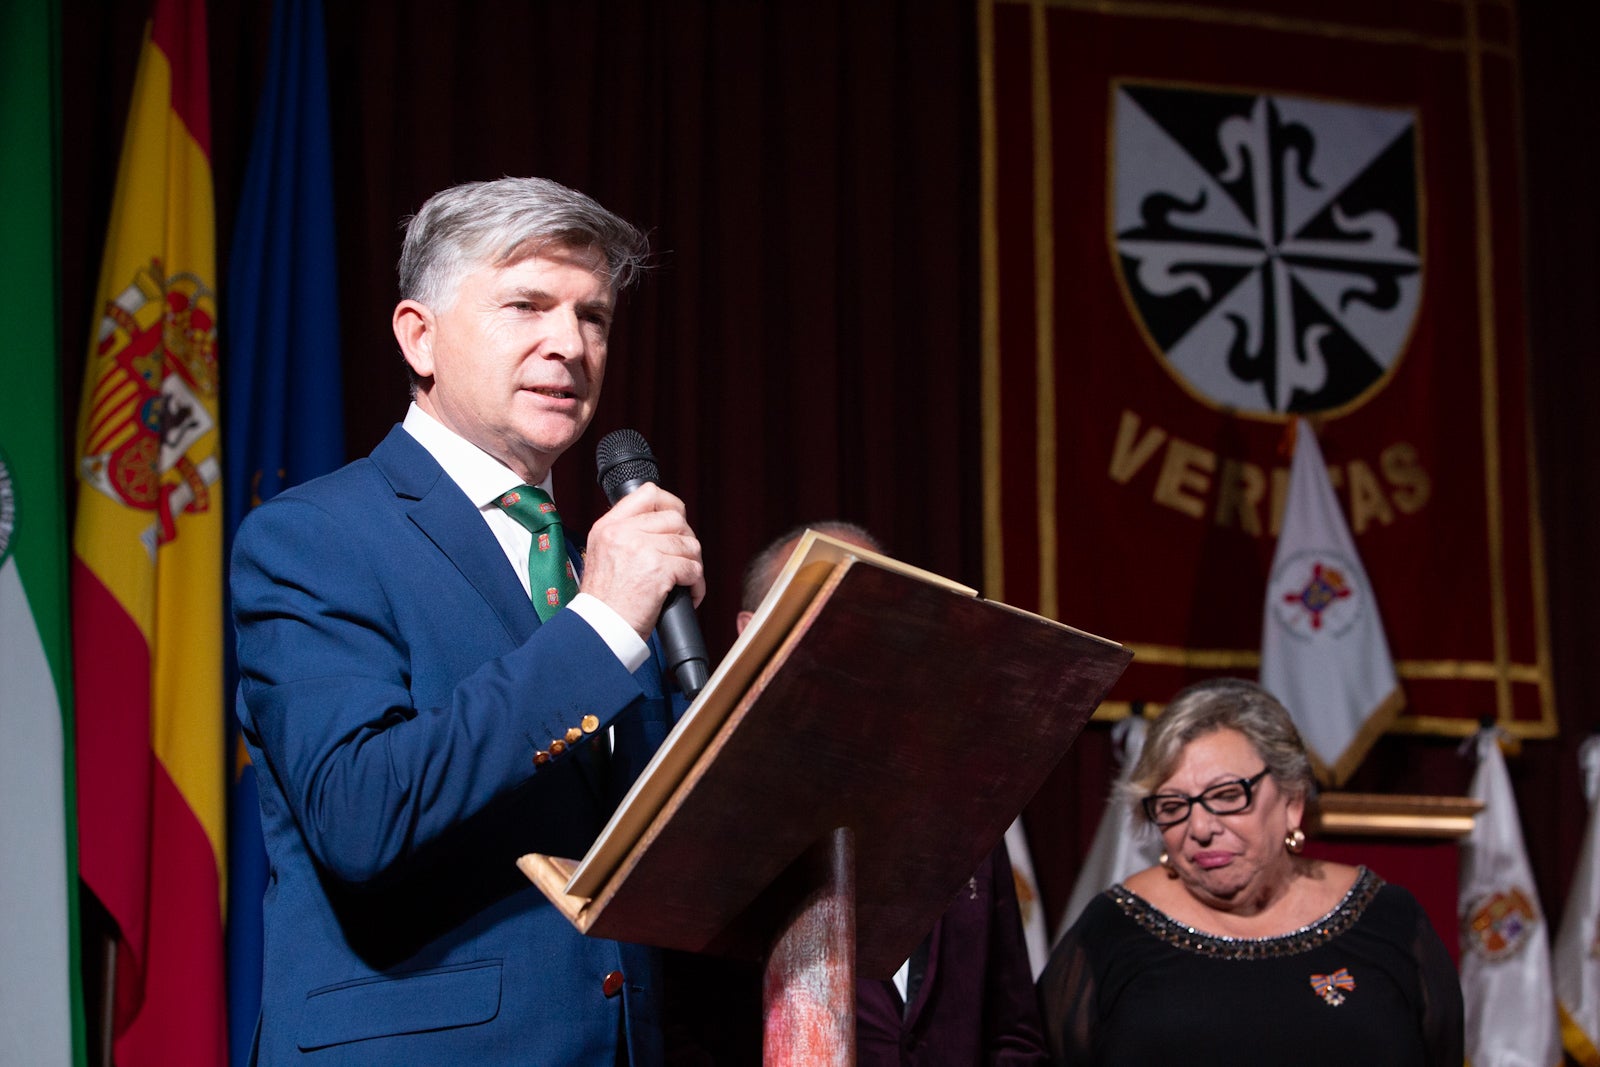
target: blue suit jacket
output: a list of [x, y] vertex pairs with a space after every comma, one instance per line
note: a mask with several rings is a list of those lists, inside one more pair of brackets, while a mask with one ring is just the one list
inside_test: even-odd
[[[564, 611], [542, 625], [501, 549], [472, 503], [415, 440], [397, 426], [370, 457], [270, 500], [250, 514], [237, 535], [231, 575], [241, 671], [238, 712], [258, 777], [270, 873], [265, 899], [265, 975], [257, 1053], [262, 1064], [590, 1064], [614, 1067], [620, 1039], [636, 1066], [661, 1062], [658, 954], [642, 947], [582, 937], [521, 875], [514, 860], [529, 851], [580, 858], [671, 724], [673, 712], [656, 659], [630, 675], [583, 619]], [[582, 757], [582, 742], [537, 767], [533, 758], [589, 715], [615, 731], [609, 772]], [[621, 993], [606, 995], [606, 978], [621, 973]]]

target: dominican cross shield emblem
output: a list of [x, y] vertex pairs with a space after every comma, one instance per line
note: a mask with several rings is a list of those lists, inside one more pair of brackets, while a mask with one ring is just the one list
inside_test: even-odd
[[1217, 408], [1265, 415], [1345, 409], [1380, 388], [1402, 355], [1416, 315], [1422, 287], [1416, 117], [1411, 111], [1307, 98], [1119, 82], [1113, 87], [1112, 244], [1124, 291], [1148, 339], [1169, 371], [1193, 396]]

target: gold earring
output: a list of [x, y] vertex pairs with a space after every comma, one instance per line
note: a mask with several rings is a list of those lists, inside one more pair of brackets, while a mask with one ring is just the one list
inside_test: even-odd
[[1300, 827], [1296, 826], [1287, 833], [1284, 840], [1286, 849], [1292, 854], [1298, 855], [1303, 851], [1306, 839], [1306, 835]]
[[1173, 865], [1169, 855], [1166, 851], [1162, 851], [1158, 859], [1159, 865], [1164, 868], [1169, 879], [1175, 879], [1179, 877], [1178, 873]]

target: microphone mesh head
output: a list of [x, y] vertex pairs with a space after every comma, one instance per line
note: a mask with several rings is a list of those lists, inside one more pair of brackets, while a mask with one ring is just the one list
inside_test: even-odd
[[618, 429], [606, 435], [599, 443], [596, 454], [597, 478], [613, 505], [621, 497], [623, 486], [631, 482], [651, 481], [659, 484], [659, 467], [651, 449], [641, 434], [631, 429]]

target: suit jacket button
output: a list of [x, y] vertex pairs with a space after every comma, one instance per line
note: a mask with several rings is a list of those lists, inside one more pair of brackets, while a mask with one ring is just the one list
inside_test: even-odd
[[583, 732], [577, 727], [571, 727], [566, 731], [565, 740], [568, 745], [573, 744], [580, 740], [583, 736]]
[[624, 975], [619, 971], [612, 971], [604, 977], [602, 985], [603, 994], [608, 998], [613, 998], [621, 992], [624, 981]]
[[536, 752], [531, 760], [535, 766], [542, 766], [550, 761], [550, 753], [541, 750]]
[[586, 714], [579, 722], [584, 733], [592, 733], [599, 727], [599, 720], [594, 714]]
[[552, 755], [560, 755], [566, 750], [566, 742], [560, 739], [555, 739], [550, 743], [549, 750]]

